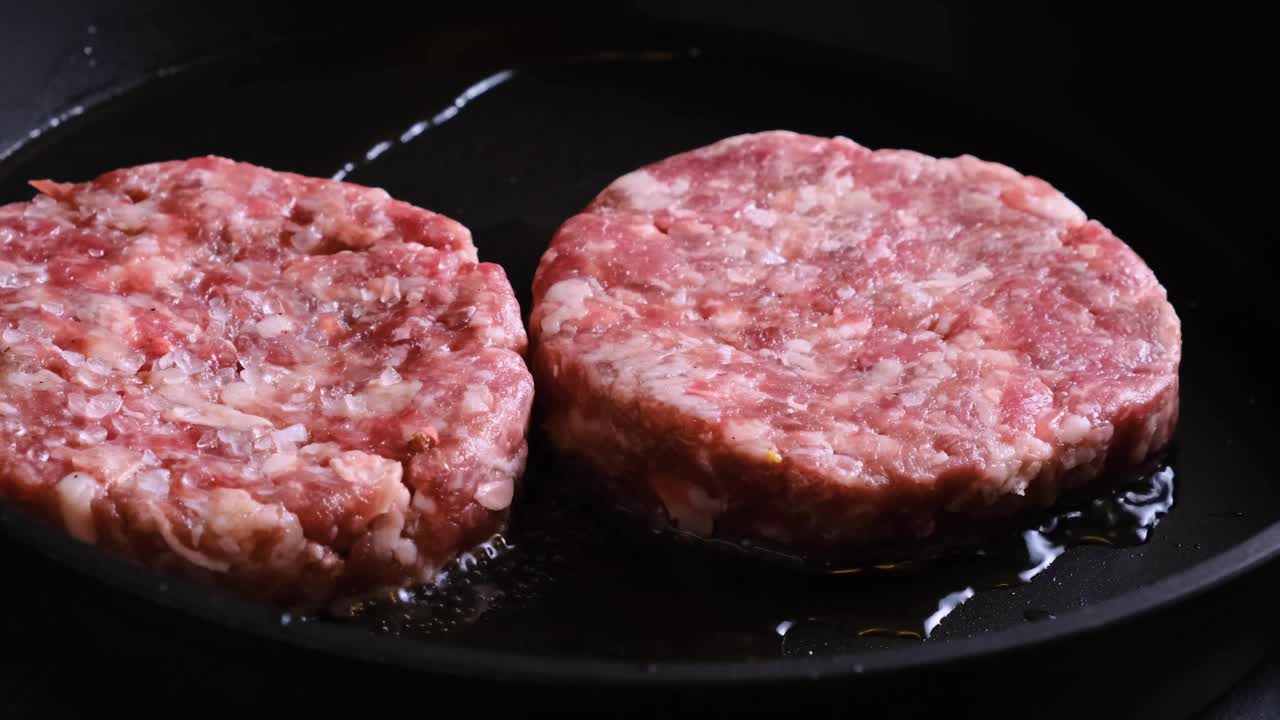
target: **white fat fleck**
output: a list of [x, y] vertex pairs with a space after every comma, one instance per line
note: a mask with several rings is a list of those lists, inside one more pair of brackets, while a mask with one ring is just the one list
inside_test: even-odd
[[980, 266], [963, 275], [957, 276], [952, 272], [938, 273], [929, 280], [918, 283], [920, 287], [945, 290], [952, 290], [974, 282], [980, 282], [991, 278], [995, 275], [988, 266]]
[[304, 226], [293, 232], [289, 240], [290, 244], [297, 250], [304, 253], [308, 253], [320, 245], [323, 240], [323, 235], [315, 228], [311, 226]]
[[364, 485], [381, 483], [388, 478], [399, 479], [403, 469], [399, 462], [361, 451], [348, 451], [330, 460], [330, 467], [343, 479], [351, 483]]
[[154, 215], [154, 209], [149, 202], [136, 205], [125, 205], [105, 210], [101, 214], [106, 223], [116, 229], [131, 233], [137, 233], [147, 228], [148, 223]]
[[765, 228], [769, 228], [776, 224], [778, 218], [775, 212], [768, 209], [760, 208], [753, 204], [749, 204], [741, 211], [743, 217], [749, 222], [759, 227]]
[[210, 299], [207, 306], [209, 317], [219, 323], [225, 323], [230, 319], [231, 313], [225, 302], [220, 298], [215, 298]]
[[478, 504], [491, 511], [500, 511], [510, 506], [514, 496], [514, 482], [509, 478], [504, 478], [481, 483], [477, 488], [474, 494], [474, 498]]
[[384, 303], [395, 302], [399, 301], [401, 297], [401, 288], [398, 278], [394, 276], [386, 276], [381, 279], [381, 291], [379, 296], [379, 300]]
[[162, 415], [166, 420], [204, 426], [242, 430], [271, 426], [271, 422], [265, 418], [241, 412], [227, 406], [201, 402], [198, 407], [186, 405], [178, 405], [166, 409]]
[[862, 337], [869, 333], [871, 326], [871, 321], [865, 320], [851, 321], [842, 323], [835, 329], [838, 336], [844, 338]]
[[114, 393], [104, 393], [86, 397], [80, 393], [71, 393], [67, 399], [68, 409], [74, 414], [91, 419], [100, 419], [118, 411], [123, 404], [122, 398]]
[[[679, 187], [677, 183], [667, 184], [661, 182], [646, 170], [637, 170], [619, 178], [609, 187], [624, 194], [631, 205], [638, 210], [652, 211], [670, 206]], [[688, 181], [685, 179], [684, 188], [688, 188]]]
[[175, 368], [187, 375], [195, 374], [207, 371], [208, 366], [185, 349], [180, 348], [174, 350], [159, 358], [155, 362], [155, 366], [161, 370]]
[[377, 384], [384, 386], [390, 386], [400, 382], [402, 379], [401, 375], [392, 367], [386, 367], [381, 372], [377, 380]]
[[911, 392], [905, 393], [899, 397], [900, 402], [907, 407], [915, 407], [924, 403], [926, 399], [926, 394], [922, 392], [915, 391]]
[[903, 282], [899, 289], [899, 301], [909, 307], [926, 307], [931, 306], [934, 302], [934, 298], [919, 283], [907, 281], [909, 282]]
[[1062, 418], [1056, 437], [1065, 444], [1077, 444], [1086, 437], [1092, 426], [1088, 419], [1079, 415], [1069, 414]]
[[134, 256], [145, 256], [154, 255], [160, 252], [158, 239], [154, 235], [148, 234], [144, 234], [138, 236], [130, 243], [128, 253]]
[[190, 381], [190, 375], [175, 367], [171, 367], [166, 369], [151, 371], [148, 376], [148, 382], [153, 385], [186, 383]]
[[1047, 194], [1040, 194], [1026, 193], [1021, 208], [1028, 212], [1039, 215], [1048, 219], [1064, 222], [1070, 225], [1078, 225], [1085, 221], [1086, 215], [1076, 204], [1060, 193], [1054, 191]]
[[271, 437], [277, 449], [283, 450], [290, 449], [295, 445], [305, 443], [309, 438], [309, 434], [307, 428], [301, 424], [295, 424], [271, 433]]
[[[826, 174], [826, 178], [827, 187], [838, 197], [849, 193], [854, 186], [854, 179], [849, 175], [835, 175], [835, 168], [831, 168]], [[865, 194], [865, 191], [858, 192]]]
[[772, 248], [767, 248], [761, 259], [762, 264], [770, 266], [780, 265], [786, 263], [786, 258], [782, 255]]
[[402, 411], [410, 405], [422, 386], [420, 381], [413, 380], [400, 382], [386, 386], [371, 384], [358, 396], [348, 396], [359, 400], [353, 405], [348, 403], [348, 409], [354, 414], [364, 414], [369, 413], [381, 415], [388, 415]]
[[487, 386], [479, 384], [469, 386], [464, 393], [461, 404], [464, 411], [468, 414], [478, 414], [487, 412], [491, 410], [493, 399], [492, 393]]
[[387, 354], [386, 365], [392, 367], [401, 366], [407, 358], [410, 348], [406, 345], [399, 345], [390, 349]]
[[401, 482], [403, 471], [402, 464], [398, 461], [360, 451], [346, 451], [329, 460], [329, 467], [342, 481], [350, 485], [377, 488], [379, 492], [376, 504], [370, 511], [379, 514], [383, 513], [395, 507], [406, 508], [409, 502], [409, 492]]
[[105, 376], [111, 373], [111, 366], [98, 359], [88, 359], [85, 364], [85, 368], [90, 372], [97, 375]]
[[84, 472], [72, 472], [59, 480], [56, 489], [60, 510], [65, 527], [72, 536], [84, 542], [91, 543], [96, 540], [96, 531], [92, 508], [92, 503], [100, 494], [100, 487], [96, 479]]
[[128, 449], [108, 444], [103, 444], [81, 449], [62, 448], [56, 451], [58, 456], [70, 459], [74, 467], [81, 471], [90, 473], [99, 479], [103, 485], [108, 487], [133, 475], [142, 465], [140, 456]]
[[257, 395], [253, 386], [245, 382], [233, 382], [222, 387], [221, 392], [221, 399], [223, 403], [239, 408], [245, 408], [253, 405]]
[[[668, 354], [654, 360], [652, 364], [637, 367], [633, 373], [623, 381], [629, 386], [641, 388], [659, 402], [667, 403], [688, 413], [710, 420], [716, 420], [719, 416], [719, 404], [713, 400], [698, 394], [688, 392], [688, 385], [693, 373], [687, 360], [678, 354]], [[605, 345], [587, 356], [597, 360], [623, 364], [628, 363], [630, 359], [653, 354], [653, 349], [646, 337], [638, 336], [626, 342], [615, 345]]]
[[69, 366], [75, 368], [81, 367], [85, 362], [85, 357], [79, 353], [71, 351], [59, 349], [59, 354], [68, 365]]
[[545, 334], [551, 335], [559, 332], [563, 323], [581, 318], [587, 315], [586, 299], [593, 296], [593, 290], [590, 284], [585, 280], [575, 278], [559, 281], [549, 289], [543, 299], [543, 305], [552, 309], [541, 319], [541, 331]]
[[288, 317], [278, 314], [271, 314], [258, 321], [255, 326], [256, 333], [265, 338], [273, 338], [290, 331], [293, 327], [293, 323]]
[[132, 477], [132, 485], [138, 490], [145, 493], [158, 496], [167, 494], [170, 486], [170, 471], [166, 469], [156, 469], [138, 473]]
[[868, 372], [867, 384], [871, 386], [883, 386], [896, 382], [902, 371], [902, 362], [894, 358], [884, 358], [876, 363]]
[[325, 414], [333, 416], [358, 416], [367, 414], [367, 404], [363, 396], [359, 395], [343, 394], [322, 399], [322, 406]]
[[65, 381], [59, 376], [46, 369], [40, 369], [33, 373], [24, 373], [13, 370], [4, 376], [4, 382], [10, 385], [35, 391], [46, 390], [54, 390], [64, 385]]
[[429, 495], [420, 492], [414, 494], [411, 505], [421, 513], [425, 515], [432, 515], [438, 510], [435, 501]]
[[290, 453], [277, 453], [268, 457], [262, 462], [261, 469], [264, 475], [270, 477], [278, 475], [291, 470], [297, 465], [298, 459], [296, 454]]
[[812, 350], [812, 345], [809, 341], [797, 338], [786, 342], [780, 357], [784, 364], [791, 367], [796, 367], [806, 370], [814, 370], [816, 366], [815, 360], [811, 354]]
[[806, 212], [816, 206], [819, 202], [817, 189], [811, 185], [806, 185], [799, 188], [796, 201], [795, 210], [801, 213]]
[[105, 441], [108, 435], [108, 431], [104, 428], [99, 426], [78, 430], [75, 434], [75, 442], [81, 446], [87, 446], [98, 445]]
[[251, 385], [272, 384], [274, 380], [273, 374], [268, 370], [266, 366], [253, 362], [246, 358], [243, 362], [244, 366], [240, 371], [240, 380]]
[[1013, 368], [1017, 366], [1019, 361], [1018, 357], [1015, 353], [1005, 350], [983, 348], [985, 349], [975, 350], [971, 352], [972, 356], [981, 360], [988, 366], [992, 368]]
[[841, 208], [859, 213], [875, 214], [880, 213], [887, 209], [886, 205], [872, 197], [872, 193], [862, 190], [857, 190], [846, 193], [840, 197]]
[[773, 449], [774, 445], [770, 437], [771, 428], [767, 423], [757, 420], [739, 420], [735, 419], [724, 422], [724, 432], [730, 444], [744, 451], [748, 454], [763, 457], [769, 451]]
[[800, 402], [796, 400], [794, 395], [788, 395], [786, 399], [787, 404], [790, 409], [797, 412], [804, 412], [808, 410], [809, 404]]
[[254, 291], [245, 291], [243, 295], [257, 311], [265, 315], [277, 314], [280, 310], [278, 303], [274, 298], [262, 292]]
[[719, 330], [726, 331], [734, 329], [742, 325], [744, 321], [744, 314], [741, 309], [733, 307], [727, 307], [718, 310], [712, 315], [708, 319], [713, 326]]

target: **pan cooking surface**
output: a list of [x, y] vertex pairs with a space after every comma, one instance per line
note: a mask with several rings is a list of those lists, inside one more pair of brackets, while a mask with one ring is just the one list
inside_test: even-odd
[[[527, 314], [532, 273], [555, 228], [615, 177], [642, 164], [737, 133], [777, 128], [849, 137], [869, 147], [905, 147], [936, 155], [974, 154], [1046, 178], [1138, 250], [1165, 284], [1184, 324], [1182, 416], [1172, 458], [1152, 493], [1176, 476], [1177, 505], [1146, 543], [1072, 547], [1027, 582], [1003, 587], [974, 562], [821, 577], [676, 544], [613, 523], [560, 489], [569, 473], [535, 434], [525, 491], [510, 533], [470, 557], [438, 588], [398, 607], [368, 601], [323, 618], [283, 615], [221, 598], [216, 609], [198, 598], [213, 594], [166, 582], [162, 602], [195, 604], [196, 613], [235, 613], [235, 624], [311, 645], [431, 667], [504, 655], [558, 655], [636, 661], [645, 673], [688, 661], [840, 656], [844, 667], [875, 667], [878, 657], [907, 662], [982, 647], [985, 638], [1027, 636], [1026, 626], [1067, 629], [1083, 608], [1107, 607], [1117, 617], [1191, 588], [1169, 580], [1190, 569], [1218, 558], [1280, 519], [1280, 488], [1270, 481], [1265, 449], [1276, 384], [1246, 345], [1211, 339], [1257, 333], [1246, 307], [1262, 302], [1260, 289], [1229, 286], [1232, 259], [1202, 252], [1216, 243], [1208, 224], [1171, 212], [1165, 180], [1128, 165], [1121, 145], [1072, 133], [1071, 115], [1021, 111], [1011, 94], [953, 86], [944, 78], [868, 58], [682, 29], [659, 32], [584, 33], [480, 43], [449, 37], [327, 41], [205, 63], [165, 75], [92, 107], [76, 108], [12, 149], [0, 165], [0, 202], [29, 199], [28, 179], [84, 180], [118, 166], [215, 153], [281, 170], [346, 178], [455, 218], [472, 228], [482, 259], [503, 264]], [[92, 572], [131, 580], [144, 593], [159, 581], [67, 544], [53, 554]], [[1019, 545], [1020, 556], [998, 567], [1015, 574], [1043, 564], [1045, 549]], [[48, 538], [11, 512], [0, 526]], [[1160, 593], [1133, 593], [1164, 580]]]

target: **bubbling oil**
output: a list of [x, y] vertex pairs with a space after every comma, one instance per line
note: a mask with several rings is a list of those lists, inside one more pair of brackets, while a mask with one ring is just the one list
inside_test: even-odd
[[[841, 628], [861, 636], [874, 635], [927, 640], [946, 617], [979, 592], [1030, 583], [1072, 547], [1086, 545], [1129, 547], [1145, 543], [1160, 520], [1172, 509], [1174, 501], [1174, 470], [1166, 464], [1155, 471], [1142, 473], [1133, 481], [1114, 488], [1082, 505], [1052, 512], [1035, 527], [996, 536], [980, 544], [921, 560], [828, 570], [829, 574], [874, 573], [890, 574], [906, 572], [934, 577], [941, 593], [934, 611], [921, 617], [921, 610], [895, 615], [890, 622], [868, 627], [862, 618], [833, 612], [788, 619], [787, 631], [803, 630], [806, 623], [818, 623]], [[1023, 612], [1028, 622], [1054, 619], [1053, 613], [1033, 608]], [[783, 655], [788, 654], [784, 634]]]
[[[1119, 548], [1143, 544], [1174, 503], [1174, 470], [1164, 464], [1081, 503], [1070, 504], [1039, 518], [1035, 524], [1000, 533], [976, 544], [914, 557], [857, 565], [814, 562], [749, 546], [727, 554], [724, 542], [691, 543], [666, 532], [645, 532], [626, 526], [588, 500], [559, 486], [536, 488], [519, 507], [509, 532], [491, 539], [444, 568], [430, 586], [350, 603], [324, 614], [323, 620], [358, 625], [399, 637], [508, 648], [517, 635], [532, 649], [556, 649], [631, 658], [650, 657], [679, 645], [694, 653], [729, 656], [804, 656], [838, 652], [869, 644], [930, 640], [958, 609], [981, 593], [1032, 583], [1073, 547], [1088, 544]], [[1027, 622], [1052, 621], [1053, 613], [1029, 607], [1022, 612]]]

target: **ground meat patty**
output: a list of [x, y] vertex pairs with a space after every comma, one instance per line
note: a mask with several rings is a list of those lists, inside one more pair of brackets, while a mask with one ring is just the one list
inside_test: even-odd
[[560, 228], [536, 275], [531, 330], [540, 403], [553, 442], [593, 465], [613, 497], [690, 532], [814, 548], [872, 548], [990, 524], [986, 519], [1050, 505], [1062, 490], [1096, 478], [1105, 468], [1138, 462], [1168, 441], [1176, 418], [1181, 327], [1162, 287], [1138, 255], [1047, 183], [972, 157], [937, 159], [908, 151], [872, 151], [847, 140], [774, 132], [731, 138], [624, 175]]
[[382, 190], [270, 171], [217, 157], [120, 169], [86, 184], [33, 183], [44, 195], [0, 208], [0, 497], [37, 509], [75, 535], [168, 571], [197, 576], [280, 602], [313, 601], [344, 592], [430, 580], [441, 565], [501, 528], [524, 463], [532, 381], [522, 358], [526, 340], [517, 305], [502, 268], [478, 262], [468, 230], [453, 220], [391, 199]]

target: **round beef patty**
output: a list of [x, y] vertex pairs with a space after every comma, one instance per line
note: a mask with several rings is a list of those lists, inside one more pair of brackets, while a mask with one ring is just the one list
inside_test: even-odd
[[526, 338], [512, 290], [499, 266], [478, 263], [468, 229], [452, 220], [392, 199], [380, 190], [277, 172], [213, 157], [119, 169], [86, 184], [33, 183], [44, 195], [0, 208], [0, 497], [35, 509], [75, 535], [167, 571], [211, 580], [277, 602], [314, 602], [347, 592], [429, 581], [440, 566], [501, 528], [524, 464], [533, 383], [522, 359]]
[[819, 549], [866, 549], [980, 528], [993, 518], [1050, 505], [1064, 489], [1084, 484], [1109, 469], [1136, 464], [1167, 443], [1176, 420], [1181, 325], [1154, 274], [1132, 250], [1043, 181], [970, 157], [938, 159], [903, 150], [870, 150], [847, 140], [773, 132], [735, 137], [672, 157], [620, 178], [560, 228], [535, 277], [532, 320], [533, 366], [546, 425], [553, 443], [592, 466], [615, 501], [696, 534]]

